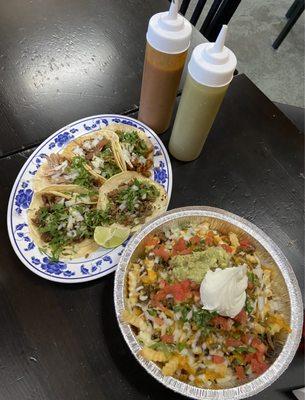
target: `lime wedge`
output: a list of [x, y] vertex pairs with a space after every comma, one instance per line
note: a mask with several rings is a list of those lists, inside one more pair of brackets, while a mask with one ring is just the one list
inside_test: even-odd
[[122, 227], [114, 224], [108, 227], [96, 226], [94, 233], [94, 239], [97, 244], [105, 248], [114, 248], [122, 244], [128, 237], [130, 233], [130, 228], [126, 227]]

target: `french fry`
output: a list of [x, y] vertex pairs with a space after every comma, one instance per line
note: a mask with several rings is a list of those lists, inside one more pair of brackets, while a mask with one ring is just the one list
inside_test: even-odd
[[166, 362], [168, 358], [165, 353], [161, 351], [157, 351], [152, 349], [148, 347], [143, 347], [143, 348], [140, 352], [140, 353], [145, 359], [149, 361], [160, 362]]

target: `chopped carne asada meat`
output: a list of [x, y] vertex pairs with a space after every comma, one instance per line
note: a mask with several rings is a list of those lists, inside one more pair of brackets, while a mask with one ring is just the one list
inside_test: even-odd
[[52, 239], [52, 237], [50, 233], [44, 232], [42, 233], [41, 234], [41, 239], [45, 242], [47, 243], [51, 241]]
[[103, 139], [99, 141], [99, 142], [94, 148], [87, 152], [85, 156], [86, 160], [90, 161], [94, 158], [93, 157], [99, 154], [108, 143], [109, 145], [109, 140], [105, 139]]
[[145, 221], [146, 217], [152, 215], [153, 211], [153, 204], [159, 195], [158, 189], [153, 185], [146, 182], [142, 182], [137, 179], [133, 179], [127, 183], [124, 183], [118, 186], [118, 188], [110, 192], [107, 196], [109, 201], [108, 206], [108, 212], [115, 221], [127, 226], [134, 226]]
[[38, 227], [40, 226], [41, 221], [37, 212], [34, 218], [32, 218], [32, 220], [33, 224]]
[[132, 162], [133, 168], [132, 168], [128, 165], [127, 164], [127, 169], [129, 170], [133, 170], [141, 174], [146, 177], [150, 177], [151, 175], [151, 174], [150, 170], [153, 164], [153, 161], [150, 159], [147, 160], [145, 164], [140, 163], [137, 159], [134, 159]]
[[135, 171], [141, 174], [146, 177], [150, 177], [151, 172], [149, 171], [153, 164], [153, 162], [150, 157], [153, 150], [153, 146], [148, 146], [144, 139], [142, 139], [136, 131], [129, 132], [117, 130], [116, 133], [118, 135], [123, 152], [125, 158], [127, 169], [131, 171]]
[[50, 207], [56, 203], [63, 199], [61, 197], [50, 194], [43, 194], [41, 197], [45, 207], [49, 208]]
[[47, 163], [44, 168], [43, 172], [45, 176], [51, 176], [54, 174], [61, 172], [67, 167], [68, 163], [67, 159], [61, 155], [57, 153], [53, 153], [46, 157]]

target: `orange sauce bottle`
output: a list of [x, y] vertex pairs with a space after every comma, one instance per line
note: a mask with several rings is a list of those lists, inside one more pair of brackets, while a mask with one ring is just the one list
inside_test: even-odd
[[157, 13], [150, 19], [147, 34], [147, 41], [142, 82], [139, 113], [138, 119], [148, 125], [159, 134], [167, 130], [169, 126], [173, 110], [175, 100], [186, 58], [192, 30], [190, 23], [185, 18], [178, 14], [178, 5], [177, 1], [172, 1], [169, 12]]

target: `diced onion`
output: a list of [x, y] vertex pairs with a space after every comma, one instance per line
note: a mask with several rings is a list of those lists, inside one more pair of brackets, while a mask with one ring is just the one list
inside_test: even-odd
[[75, 154], [80, 156], [84, 156], [85, 155], [84, 152], [82, 148], [78, 146], [76, 146], [73, 151], [74, 153]]
[[187, 314], [186, 317], [187, 320], [190, 320], [192, 318], [193, 312], [191, 309]]
[[258, 308], [260, 312], [262, 312], [264, 308], [265, 302], [264, 298], [263, 296], [259, 296], [257, 300], [258, 300]]

